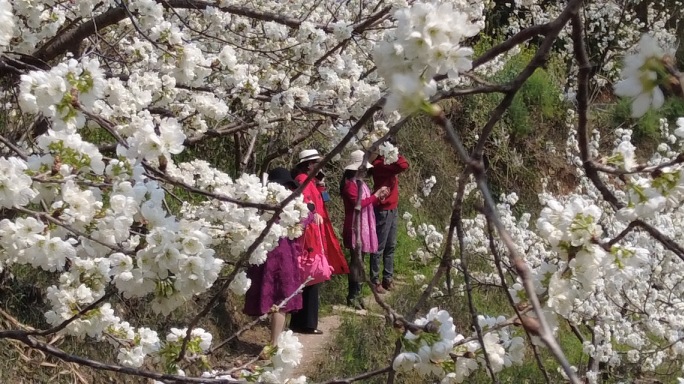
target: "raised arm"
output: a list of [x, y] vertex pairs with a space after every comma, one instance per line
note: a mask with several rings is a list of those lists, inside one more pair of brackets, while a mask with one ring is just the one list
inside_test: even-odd
[[382, 157], [378, 157], [373, 163], [374, 167], [372, 172], [376, 175], [380, 175], [389, 176], [397, 175], [405, 171], [409, 168], [409, 163], [402, 155], [398, 155], [398, 160], [394, 163], [388, 164], [384, 164], [384, 160]]
[[[356, 182], [347, 181], [344, 188], [343, 193], [343, 198], [353, 206], [355, 205], [358, 197], [358, 188]], [[377, 204], [379, 201], [375, 194], [371, 194], [370, 196], [366, 198], [361, 201], [361, 206], [365, 207], [371, 204]]]

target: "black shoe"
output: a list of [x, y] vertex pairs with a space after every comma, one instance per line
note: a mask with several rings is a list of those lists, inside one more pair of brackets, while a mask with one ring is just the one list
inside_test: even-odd
[[324, 333], [321, 330], [317, 329], [307, 329], [302, 333], [307, 334], [320, 335]]
[[302, 329], [290, 329], [295, 333], [303, 334], [307, 334], [320, 335], [324, 333], [321, 330], [313, 328], [306, 328]]

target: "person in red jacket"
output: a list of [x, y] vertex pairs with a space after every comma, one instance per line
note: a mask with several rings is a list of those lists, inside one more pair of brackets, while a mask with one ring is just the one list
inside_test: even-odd
[[[321, 232], [324, 251], [327, 256], [329, 264], [333, 269], [333, 274], [345, 274], [349, 273], [349, 268], [333, 227], [325, 202], [329, 199], [325, 182], [325, 174], [321, 171], [310, 183], [318, 191], [318, 195], [315, 199], [316, 211], [321, 217]], [[308, 149], [300, 152], [299, 157], [299, 163], [294, 167], [293, 176], [297, 182], [302, 183], [306, 179], [308, 174], [322, 157], [316, 149]]]
[[[389, 188], [389, 195], [375, 207], [376, 228], [378, 240], [378, 251], [372, 254], [370, 262], [371, 269], [370, 274], [371, 283], [375, 286], [377, 292], [382, 293], [386, 290], [394, 289], [393, 278], [393, 267], [397, 237], [399, 189], [398, 175], [409, 168], [409, 164], [403, 156], [399, 155], [397, 161], [386, 165], [384, 157], [374, 154], [372, 162], [373, 167], [372, 174], [375, 192], [383, 187]], [[380, 274], [380, 261], [382, 257], [383, 263], [382, 283], [379, 282]]]
[[[344, 175], [340, 183], [340, 193], [344, 202], [345, 217], [343, 229], [343, 244], [351, 253], [351, 270], [348, 276], [348, 286], [347, 305], [356, 309], [365, 309], [360, 297], [362, 276], [360, 265], [354, 260], [362, 260], [365, 254], [377, 252], [378, 248], [377, 232], [375, 226], [376, 222], [373, 206], [378, 204], [389, 195], [389, 189], [384, 186], [371, 195], [370, 189], [363, 179], [366, 175], [366, 169], [374, 167], [368, 163], [361, 167], [363, 163], [364, 151], [358, 150], [351, 153], [350, 163], [345, 167]], [[360, 253], [361, 259], [354, 258], [355, 252]]]
[[[345, 257], [335, 235], [319, 188], [316, 184], [316, 179], [314, 178], [305, 185], [302, 195], [305, 203], [312, 205], [314, 220], [304, 231], [304, 241], [305, 251], [312, 255], [325, 257], [332, 270], [332, 274], [349, 272]], [[290, 322], [290, 329], [297, 333], [318, 334], [323, 333], [318, 329], [319, 295], [320, 281], [308, 285], [302, 292], [303, 306], [301, 310], [293, 313]], [[292, 173], [295, 181], [302, 185], [321, 157], [317, 150], [302, 150], [299, 155], [299, 161]]]

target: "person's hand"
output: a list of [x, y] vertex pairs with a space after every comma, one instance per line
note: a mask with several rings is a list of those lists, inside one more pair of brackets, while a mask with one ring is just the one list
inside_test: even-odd
[[384, 200], [389, 194], [389, 189], [387, 186], [383, 186], [375, 192], [375, 196], [380, 200]]
[[319, 225], [323, 224], [323, 219], [321, 215], [317, 213], [314, 213], [314, 223]]

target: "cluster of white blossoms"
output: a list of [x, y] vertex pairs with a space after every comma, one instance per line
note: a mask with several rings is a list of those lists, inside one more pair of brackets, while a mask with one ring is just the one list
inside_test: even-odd
[[291, 378], [293, 369], [297, 367], [301, 363], [303, 346], [290, 329], [280, 334], [276, 344], [276, 351], [272, 361], [272, 368], [263, 370], [258, 379], [258, 382], [278, 384], [280, 383], [287, 384], [302, 384], [306, 382], [306, 378], [302, 376]]
[[[0, 243], [3, 249], [0, 258], [2, 265], [25, 264], [48, 271], [60, 273], [57, 285], [48, 288], [47, 300], [52, 308], [46, 314], [47, 322], [56, 326], [76, 315], [81, 309], [102, 297], [108, 285], [112, 284], [127, 298], [152, 296], [152, 310], [167, 314], [197, 294], [204, 292], [213, 285], [223, 265], [223, 260], [216, 257], [212, 244], [226, 238], [235, 256], [245, 252], [265, 226], [270, 213], [258, 214], [255, 208], [242, 208], [233, 203], [209, 202], [193, 207], [185, 205], [185, 218], [171, 217], [164, 207], [164, 192], [159, 183], [144, 177], [141, 165], [131, 166], [129, 161], [110, 162], [106, 167], [92, 165], [97, 156], [88, 157], [84, 152], [72, 149], [78, 142], [66, 142], [47, 135], [46, 154], [33, 156], [29, 161], [31, 169], [16, 158], [0, 161], [3, 174], [14, 175], [16, 184], [27, 188], [13, 197], [7, 188], [5, 201], [8, 208], [28, 205], [30, 199], [41, 199], [49, 208], [54, 221], [43, 221], [38, 215], [0, 221]], [[155, 331], [144, 328], [135, 329], [115, 314], [110, 303], [104, 303], [69, 324], [65, 330], [68, 334], [117, 341], [119, 359], [124, 365], [141, 366], [145, 356], [160, 351]], [[243, 178], [234, 182], [226, 177], [218, 184], [224, 174], [219, 173], [212, 178], [215, 193], [224, 193], [228, 184], [234, 188], [232, 196], [241, 201], [276, 205], [289, 195], [289, 191], [277, 184], [262, 185], [258, 179]], [[261, 247], [254, 252], [250, 261], [256, 264], [262, 263], [279, 236], [301, 236], [300, 220], [309, 212], [299, 198], [287, 207]], [[105, 194], [76, 176], [81, 172], [95, 178], [94, 167], [112, 181]], [[31, 189], [31, 179], [28, 174], [44, 175], [40, 172], [51, 162], [47, 169], [59, 167], [55, 175], [48, 176], [61, 182], [40, 184], [39, 192]], [[235, 292], [243, 295], [251, 283], [241, 271], [229, 287]], [[214, 211], [214, 215], [205, 215], [201, 219], [192, 216], [203, 210]], [[179, 349], [163, 347], [161, 352], [168, 354]], [[209, 182], [204, 178], [197, 178], [198, 183]], [[71, 229], [79, 231], [85, 234], [77, 236]]]
[[[185, 218], [199, 218], [206, 223], [206, 232], [217, 240], [225, 239], [230, 256], [237, 257], [246, 251], [260, 235], [273, 215], [273, 211], [262, 211], [257, 208], [239, 206], [235, 203], [213, 199], [197, 204], [184, 204], [182, 211]], [[244, 174], [234, 181], [226, 174], [210, 167], [207, 162], [196, 160], [189, 163], [182, 163], [168, 169], [170, 174], [189, 185], [203, 189], [209, 190], [218, 195], [231, 197], [237, 201], [249, 203], [261, 203], [275, 206], [292, 194], [288, 189], [276, 183], [262, 184], [259, 177], [255, 175]], [[300, 197], [284, 208], [262, 242], [252, 253], [249, 260], [249, 264], [260, 265], [265, 261], [268, 253], [278, 242], [279, 237], [297, 238], [302, 234], [303, 228], [300, 223], [310, 213]]]
[[421, 189], [422, 192], [425, 197], [428, 197], [432, 191], [433, 187], [436, 185], [437, 181], [435, 176], [434, 175], [429, 178], [424, 180]]
[[32, 178], [24, 172], [28, 169], [27, 163], [21, 159], [16, 157], [0, 158], [0, 207], [6, 208], [26, 206], [38, 193], [32, 187]]
[[413, 207], [417, 209], [422, 207], [422, 206], [424, 199], [422, 198], [417, 194], [413, 194], [409, 199], [409, 201]]
[[12, 13], [12, 5], [10, 1], [6, 0], [0, 0], [0, 47], [4, 47], [8, 45], [14, 34], [14, 26], [15, 28], [14, 16]]
[[431, 252], [425, 250], [424, 248], [420, 247], [410, 254], [410, 260], [416, 262], [420, 264], [425, 265], [429, 264], [430, 261], [434, 259], [435, 255]]
[[[112, 285], [126, 298], [151, 297], [151, 307], [156, 312], [168, 314], [194, 296], [206, 292], [218, 278], [226, 258], [234, 259], [247, 251], [272, 218], [273, 211], [241, 206], [221, 199], [275, 207], [291, 194], [287, 189], [277, 184], [263, 185], [260, 178], [245, 174], [235, 180], [201, 162], [174, 164], [170, 155], [181, 153], [186, 136], [178, 119], [155, 117], [146, 111], [137, 112], [129, 121], [112, 127], [116, 135], [120, 135], [117, 159], [105, 158], [98, 147], [84, 140], [78, 131], [86, 126], [86, 114], [98, 109], [106, 92], [98, 61], [84, 58], [80, 61], [71, 58], [47, 71], [33, 71], [21, 77], [19, 104], [28, 112], [39, 113], [50, 119], [52, 128], [38, 138], [27, 160], [14, 157], [0, 159], [0, 173], [4, 187], [0, 197], [0, 205], [9, 208], [32, 207], [24, 212], [25, 216], [0, 221], [1, 262], [4, 268], [15, 264], [25, 264], [58, 274], [55, 284], [47, 289], [51, 309], [45, 314], [49, 324], [56, 326], [71, 318], [88, 305], [104, 297], [107, 286]], [[98, 339], [115, 339], [131, 347], [121, 348], [119, 358], [123, 364], [141, 366], [145, 356], [160, 349], [147, 328], [136, 329], [116, 315], [110, 303], [105, 302], [69, 324], [63, 332], [80, 337], [85, 335]], [[216, 195], [195, 205], [185, 202], [178, 218], [169, 212], [164, 182], [147, 175], [146, 164], [159, 164], [162, 157], [167, 158], [167, 175], [171, 179]], [[261, 264], [281, 236], [298, 237], [302, 231], [300, 221], [309, 213], [300, 197], [283, 209], [278, 222], [267, 232], [265, 240], [251, 255], [250, 264]], [[230, 285], [234, 292], [244, 294], [250, 283], [242, 271]], [[229, 243], [229, 255], [217, 256], [213, 247], [221, 242]], [[32, 209], [41, 206], [47, 216]]]
[[443, 234], [438, 231], [435, 226], [431, 224], [421, 223], [416, 230], [416, 233], [424, 239], [425, 245], [428, 251], [435, 253], [439, 250], [442, 244], [444, 238]]
[[[622, 68], [619, 64], [619, 59], [627, 52], [633, 50], [642, 36], [644, 30], [648, 30], [650, 35], [659, 46], [677, 47], [677, 32], [667, 21], [682, 19], [682, 1], [658, 0], [646, 2], [635, 1], [626, 3], [616, 0], [605, 1], [585, 2], [583, 6], [583, 25], [585, 32], [585, 44], [588, 50], [596, 54], [593, 64], [599, 73], [591, 79], [598, 87], [605, 87], [619, 79]], [[532, 25], [549, 22], [559, 16], [565, 7], [564, 2], [542, 2], [531, 0], [507, 2], [507, 19], [502, 23], [506, 38]], [[564, 61], [573, 60], [573, 42], [570, 28], [564, 28], [559, 35], [559, 43], [564, 46], [558, 53]], [[567, 81], [565, 99], [575, 102], [577, 79], [576, 73], [570, 72], [567, 77]], [[646, 102], [648, 98], [644, 95], [642, 101]]]
[[98, 59], [91, 59], [86, 57], [78, 61], [72, 58], [53, 67], [48, 71], [33, 71], [21, 76], [19, 105], [25, 113], [39, 113], [51, 119], [53, 129], [57, 131], [64, 130], [72, 132], [85, 126], [86, 121], [82, 110], [92, 112], [96, 102], [104, 95], [106, 82]]
[[[381, 98], [382, 84], [371, 70], [373, 62], [361, 58], [393, 22], [378, 17], [379, 28], [356, 37], [356, 43], [336, 52], [332, 48], [353, 37], [355, 20], [373, 15], [373, 6], [358, 13], [358, 1], [331, 13], [327, 6], [309, 0], [295, 3], [263, 2], [254, 11], [297, 16], [301, 9], [310, 9], [306, 19], [295, 26], [272, 20], [259, 20], [233, 13], [234, 6], [226, 2], [198, 7], [177, 4], [170, 7], [152, 0], [117, 1], [35, 2], [23, 1], [0, 1], [0, 48], [32, 55], [41, 63], [55, 63], [43, 71], [32, 63], [19, 82], [14, 116], [24, 116], [29, 122], [40, 115], [47, 119], [48, 132], [39, 132], [35, 143], [19, 143], [29, 158], [12, 156], [0, 158], [0, 207], [22, 210], [0, 222], [0, 269], [23, 263], [55, 274], [48, 292], [47, 322], [56, 326], [104, 296], [109, 288], [125, 298], [146, 298], [154, 311], [166, 314], [212, 286], [228, 260], [233, 261], [245, 254], [264, 231], [266, 236], [250, 255], [249, 264], [262, 264], [281, 236], [295, 238], [302, 234], [301, 220], [309, 213], [299, 197], [285, 207], [267, 232], [267, 223], [273, 220], [273, 210], [258, 207], [279, 205], [291, 192], [277, 184], [263, 184], [256, 175], [243, 174], [233, 178], [202, 161], [178, 163], [173, 159], [191, 142], [238, 127], [253, 137], [274, 134], [272, 127], [310, 114], [324, 116], [349, 126]], [[147, 355], [175, 352], [169, 340], [165, 348], [154, 330], [133, 327], [106, 300], [64, 328], [67, 334], [117, 342], [121, 363], [141, 367]], [[69, 55], [55, 45], [55, 35], [73, 21], [91, 19], [105, 20], [109, 25], [98, 25], [98, 38], [83, 51]], [[179, 210], [169, 208], [172, 188], [198, 188], [206, 197], [185, 202]], [[251, 283], [240, 271], [229, 288], [242, 295]], [[387, 125], [379, 120], [374, 135], [387, 133]], [[289, 379], [274, 370], [279, 382]], [[388, 116], [386, 121], [398, 121], [397, 114]], [[122, 7], [129, 9], [120, 23]], [[280, 360], [290, 365], [291, 356]], [[218, 244], [225, 253], [216, 254]]]
[[383, 156], [383, 160], [384, 164], [391, 164], [397, 162], [399, 157], [399, 151], [395, 146], [388, 142], [385, 142], [380, 145], [379, 150], [379, 155]]
[[421, 108], [423, 103], [437, 92], [437, 85], [433, 77], [439, 74], [446, 75], [452, 79], [458, 78], [460, 74], [472, 68], [471, 59], [472, 49], [461, 45], [462, 41], [479, 33], [485, 24], [482, 14], [484, 5], [476, 6], [468, 2], [450, 2], [432, 1], [414, 3], [410, 7], [398, 10], [393, 14], [397, 21], [396, 30], [392, 31], [385, 39], [375, 47], [373, 56], [379, 75], [383, 77], [389, 90], [389, 95], [385, 105], [385, 111], [399, 111], [403, 114], [408, 114]]
[[432, 308], [426, 316], [414, 321], [417, 326], [437, 330], [433, 333], [427, 331], [416, 334], [407, 331], [404, 337], [404, 349], [408, 350], [399, 354], [393, 362], [393, 368], [399, 372], [407, 372], [413, 370], [426, 379], [439, 378], [443, 384], [462, 383], [473, 372], [485, 366], [484, 350], [494, 373], [499, 372], [505, 367], [509, 367], [513, 364], [522, 364], [524, 355], [524, 345], [522, 337], [512, 335], [504, 317], [492, 318], [479, 316], [478, 321], [483, 333], [484, 351], [475, 333], [467, 338], [456, 332], [452, 317], [446, 311]]
[[[631, 231], [615, 242], [610, 241], [626, 229], [632, 220], [639, 219], [654, 227], [665, 236], [676, 239], [684, 220], [680, 207], [679, 165], [671, 165], [684, 147], [680, 125], [661, 121], [661, 134], [665, 141], [644, 165], [659, 168], [657, 172], [624, 174], [620, 180], [605, 179], [609, 188], [626, 207], [616, 211], [611, 209], [591, 182], [579, 172], [580, 182], [575, 191], [565, 196], [544, 192], [538, 196], [544, 205], [536, 226], [530, 225], [531, 214], [515, 215], [512, 209], [518, 198], [507, 195], [501, 197], [497, 210], [516, 247], [531, 268], [535, 291], [542, 299], [544, 316], [555, 333], [560, 318], [576, 325], [589, 324], [593, 337], [584, 343], [584, 353], [610, 365], [633, 364], [645, 371], [651, 371], [684, 353], [681, 330], [684, 325], [684, 315], [671, 309], [681, 307], [684, 290], [676, 282], [684, 276], [684, 266], [678, 256], [645, 231]], [[494, 263], [488, 248], [487, 225], [482, 214], [464, 221], [464, 252], [482, 255]], [[630, 145], [632, 130], [621, 128], [614, 131], [613, 154], [605, 161], [620, 168], [635, 168], [634, 149]], [[527, 303], [527, 296], [519, 279], [507, 285], [515, 302], [521, 304]], [[577, 143], [572, 134], [568, 143], [569, 163], [574, 165], [578, 160]], [[501, 255], [507, 254], [506, 247], [496, 238], [495, 246]], [[599, 137], [595, 134], [590, 143], [592, 150], [598, 148]], [[591, 372], [587, 377], [594, 383], [597, 375]], [[531, 339], [536, 345], [541, 343], [536, 336]], [[492, 282], [496, 283], [495, 276], [490, 276]]]
[[230, 375], [226, 375], [216, 371], [206, 372], [201, 376], [207, 378], [226, 379], [230, 382], [245, 382], [243, 381], [273, 384], [305, 384], [307, 381], [306, 377], [301, 375], [294, 377], [293, 370], [300, 365], [303, 354], [302, 350], [303, 346], [290, 329], [281, 333], [276, 341], [276, 345], [266, 350], [271, 355], [271, 363], [267, 365], [258, 367], [253, 370], [244, 370], [238, 375], [240, 380]]
[[642, 117], [650, 108], [658, 109], [665, 103], [665, 97], [660, 87], [664, 82], [666, 74], [663, 61], [664, 51], [651, 35], [643, 34], [634, 54], [626, 56], [621, 75], [622, 80], [616, 83], [614, 91], [616, 95], [632, 98], [632, 117]]
[[[388, 122], [395, 122], [399, 119], [396, 113], [387, 115], [386, 120], [380, 120], [376, 121], [367, 129], [362, 129], [356, 136], [356, 143], [352, 143], [351, 147], [355, 147], [358, 149], [367, 149], [389, 132]], [[386, 142], [380, 147], [380, 154], [388, 158], [392, 158], [394, 154], [387, 153], [386, 146], [384, 144], [390, 144]], [[337, 140], [333, 140], [331, 144], [337, 144], [341, 138], [341, 137]], [[347, 134], [348, 129], [339, 131], [339, 133]], [[358, 145], [352, 145], [358, 143]], [[393, 146], [389, 147], [393, 149]], [[395, 160], [391, 162], [397, 161]]]
[[411, 238], [415, 238], [417, 235], [415, 227], [412, 220], [413, 220], [413, 216], [412, 214], [408, 212], [404, 212], [403, 216], [402, 214], [402, 219], [406, 221], [406, 225], [407, 235]]
[[415, 238], [420, 237], [423, 242], [424, 250], [422, 247], [412, 254], [412, 259], [418, 260], [423, 263], [426, 263], [436, 255], [441, 247], [444, 240], [444, 235], [438, 231], [435, 225], [425, 223], [421, 223], [416, 227], [413, 222], [413, 216], [410, 212], [405, 212], [402, 217], [406, 222], [407, 235], [411, 238]]
[[606, 251], [597, 243], [603, 231], [599, 223], [603, 210], [580, 196], [575, 196], [563, 204], [554, 200], [550, 200], [542, 211], [537, 223], [539, 235], [547, 240], [560, 259], [557, 271], [551, 276], [548, 287], [549, 300], [548, 305], [554, 309], [557, 313], [565, 317], [569, 315], [575, 300], [581, 300], [594, 291], [596, 280], [600, 273], [602, 264], [606, 258]]

